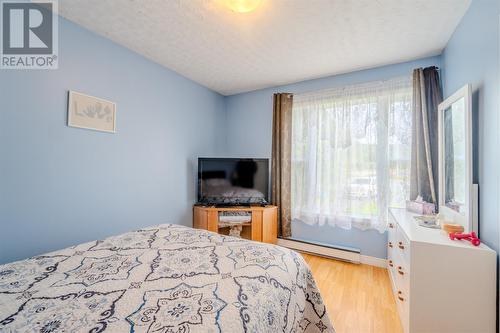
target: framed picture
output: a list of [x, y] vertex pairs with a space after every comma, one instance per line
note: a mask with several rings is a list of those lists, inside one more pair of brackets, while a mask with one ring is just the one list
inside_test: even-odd
[[69, 91], [68, 110], [68, 126], [107, 132], [114, 133], [116, 132], [116, 104], [112, 102], [99, 98], [87, 95], [73, 91]]

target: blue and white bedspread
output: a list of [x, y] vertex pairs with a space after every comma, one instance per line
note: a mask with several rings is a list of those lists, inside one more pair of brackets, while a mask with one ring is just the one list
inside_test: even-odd
[[334, 332], [325, 307], [307, 264], [298, 253], [278, 246], [248, 241], [175, 225], [161, 225], [81, 245], [29, 259], [0, 266], [0, 332], [7, 332], [162, 332], [196, 333], [215, 332]]

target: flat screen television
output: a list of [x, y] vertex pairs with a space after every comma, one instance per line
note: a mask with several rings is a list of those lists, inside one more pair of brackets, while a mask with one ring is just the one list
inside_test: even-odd
[[206, 205], [263, 205], [270, 203], [269, 192], [269, 159], [218, 158], [198, 158], [198, 203]]

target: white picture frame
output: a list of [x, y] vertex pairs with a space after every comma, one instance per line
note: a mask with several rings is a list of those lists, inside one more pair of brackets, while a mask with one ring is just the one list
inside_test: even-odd
[[116, 133], [116, 103], [100, 98], [69, 90], [68, 104], [67, 125], [71, 127], [94, 130], [111, 133]]

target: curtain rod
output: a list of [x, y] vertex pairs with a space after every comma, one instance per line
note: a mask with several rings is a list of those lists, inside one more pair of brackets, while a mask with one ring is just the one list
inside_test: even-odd
[[392, 80], [396, 83], [405, 82], [407, 81], [411, 82], [412, 76], [411, 74], [407, 75], [395, 77], [389, 79], [381, 80], [377, 80], [365, 82], [350, 84], [349, 85], [333, 87], [316, 90], [301, 92], [297, 93], [293, 93], [293, 95], [312, 95], [326, 93], [330, 91], [343, 91], [351, 89], [359, 89], [368, 88], [372, 86], [382, 85], [386, 83], [390, 83]]
[[[398, 76], [400, 77], [395, 77], [390, 79], [382, 80], [378, 80], [359, 83], [355, 84], [351, 84], [346, 86], [341, 87], [343, 86], [322, 89], [316, 90], [307, 91], [296, 93], [282, 92], [283, 94], [287, 94], [288, 99], [292, 95], [310, 94], [317, 93], [326, 92], [331, 90], [344, 89], [344, 90], [354, 86], [359, 86], [380, 83], [388, 82], [392, 80], [396, 80], [405, 78], [407, 76]], [[427, 67], [421, 67], [419, 68], [425, 69], [430, 68], [434, 68], [439, 71], [442, 69], [438, 66], [429, 66]], [[411, 77], [412, 75], [413, 74], [408, 75]]]

